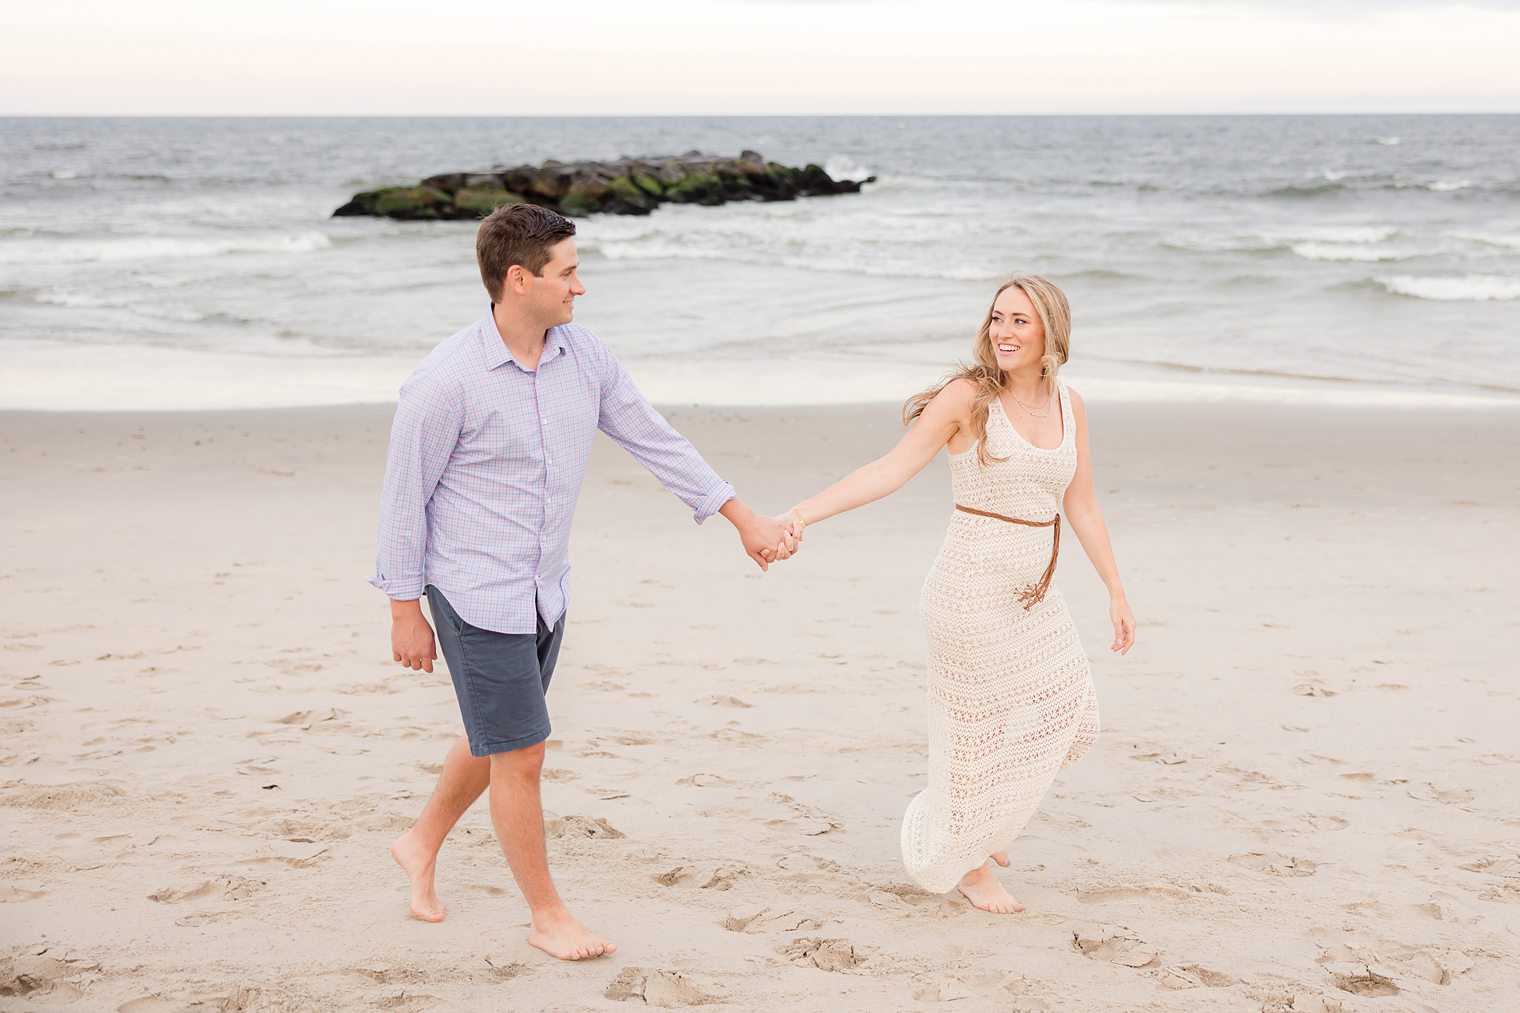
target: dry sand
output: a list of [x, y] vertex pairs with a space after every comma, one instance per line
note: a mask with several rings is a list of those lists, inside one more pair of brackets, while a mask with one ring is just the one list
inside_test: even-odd
[[[555, 686], [546, 796], [554, 868], [574, 911], [622, 945], [615, 957], [573, 965], [551, 961], [526, 945], [525, 916], [481, 805], [469, 812], [441, 857], [440, 891], [452, 914], [439, 926], [407, 919], [405, 882], [385, 852], [427, 794], [459, 720], [445, 672], [414, 674], [389, 663], [385, 599], [367, 586], [389, 408], [155, 415], [0, 415], [0, 813], [7, 843], [0, 875], [0, 1007], [7, 1009], [621, 1009], [711, 1002], [756, 1009], [956, 1008], [1034, 1010], [1501, 1010], [1520, 996], [1520, 690], [1513, 676], [1520, 584], [1520, 412], [1397, 412], [1283, 407], [1093, 405], [1099, 489], [1142, 628], [1129, 658], [1110, 657], [1103, 594], [1073, 539], [1058, 574], [1093, 659], [1106, 732], [1095, 752], [1063, 775], [1002, 874], [1029, 911], [999, 918], [911, 886], [898, 865], [898, 819], [924, 775], [923, 650], [915, 602], [951, 505], [943, 457], [897, 498], [811, 529], [802, 556], [761, 576], [721, 519], [697, 529], [684, 508], [611, 444], [599, 445], [577, 522], [570, 624]], [[757, 508], [778, 509], [886, 448], [898, 435], [892, 407], [787, 411], [673, 411], [670, 416]]]

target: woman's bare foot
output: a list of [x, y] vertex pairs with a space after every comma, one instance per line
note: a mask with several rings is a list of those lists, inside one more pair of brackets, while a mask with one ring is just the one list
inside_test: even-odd
[[956, 888], [976, 908], [993, 913], [1004, 914], [1022, 912], [1024, 908], [1002, 885], [994, 875], [989, 862], [964, 875]]
[[991, 859], [1001, 867], [1006, 868], [1010, 866], [1010, 861], [1006, 851], [998, 851], [991, 854]]
[[393, 842], [390, 854], [406, 873], [409, 879], [411, 888], [410, 913], [413, 918], [432, 923], [441, 922], [446, 917], [446, 909], [436, 896], [434, 882], [436, 855], [413, 839], [410, 831]]
[[614, 953], [617, 948], [615, 944], [590, 932], [581, 925], [565, 908], [561, 907], [558, 911], [535, 915], [532, 919], [529, 943], [552, 956], [564, 960], [578, 960]]

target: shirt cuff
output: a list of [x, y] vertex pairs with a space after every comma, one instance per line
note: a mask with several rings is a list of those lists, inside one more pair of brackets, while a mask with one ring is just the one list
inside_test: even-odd
[[390, 599], [404, 601], [417, 600], [422, 596], [425, 584], [424, 578], [420, 575], [413, 577], [387, 577], [382, 574], [377, 574], [367, 582], [385, 593]]
[[734, 488], [730, 483], [724, 482], [700, 502], [695, 508], [694, 517], [699, 525], [715, 514], [730, 500], [736, 498], [736, 493]]

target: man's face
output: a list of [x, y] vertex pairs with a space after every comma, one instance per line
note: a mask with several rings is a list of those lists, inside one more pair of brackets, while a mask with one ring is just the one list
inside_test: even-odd
[[573, 319], [574, 299], [587, 291], [578, 276], [578, 257], [573, 238], [566, 238], [550, 248], [550, 258], [539, 276], [529, 278], [529, 294], [534, 315], [544, 321], [546, 327], [562, 325]]

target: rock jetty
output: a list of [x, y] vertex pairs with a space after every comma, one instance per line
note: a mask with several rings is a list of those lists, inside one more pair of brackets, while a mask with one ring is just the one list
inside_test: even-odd
[[502, 204], [529, 203], [544, 206], [566, 215], [580, 217], [596, 213], [645, 215], [664, 202], [715, 205], [744, 200], [781, 201], [810, 196], [857, 193], [864, 182], [874, 182], [874, 176], [862, 181], [835, 180], [816, 163], [797, 168], [766, 161], [759, 153], [746, 150], [736, 158], [709, 156], [694, 152], [672, 157], [626, 158], [611, 162], [549, 162], [483, 172], [453, 172], [430, 177], [411, 187], [392, 187], [358, 194], [332, 216], [380, 216], [403, 220], [453, 220], [481, 218]]

